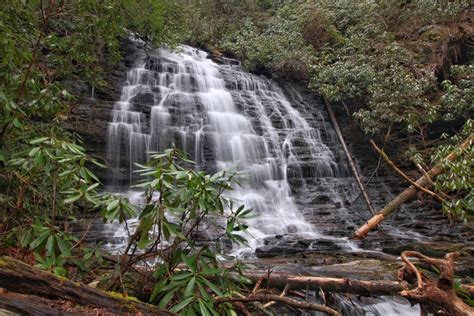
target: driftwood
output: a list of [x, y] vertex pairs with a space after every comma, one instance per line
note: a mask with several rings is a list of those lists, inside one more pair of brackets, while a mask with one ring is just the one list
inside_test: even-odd
[[63, 300], [72, 302], [79, 305], [96, 307], [107, 310], [108, 312], [122, 315], [127, 314], [134, 314], [141, 313], [145, 315], [176, 315], [166, 310], [160, 309], [148, 304], [129, 299], [112, 296], [105, 292], [90, 287], [80, 283], [76, 283], [65, 279], [61, 279], [50, 273], [37, 269], [17, 260], [5, 256], [0, 258], [0, 288], [4, 288], [9, 292], [14, 292], [23, 294], [32, 295], [49, 300]]
[[[404, 281], [410, 273], [415, 273], [417, 286], [411, 290], [403, 290], [400, 294], [412, 301], [421, 303], [425, 306], [434, 311], [443, 310], [448, 315], [457, 316], [470, 315], [474, 315], [474, 309], [465, 303], [456, 295], [454, 283], [454, 261], [460, 253], [449, 253], [442, 259], [438, 259], [427, 257], [420, 253], [411, 251], [406, 251], [401, 254], [401, 259], [405, 262], [406, 266], [399, 271], [399, 278]], [[440, 274], [438, 280], [433, 280], [424, 276], [409, 259], [411, 257], [418, 258], [423, 263], [432, 266], [439, 270]]]
[[338, 124], [335, 116], [331, 106], [325, 96], [322, 96], [329, 116], [337, 135], [340, 142], [345, 153], [355, 179], [360, 189], [369, 210], [371, 214], [375, 214], [375, 211], [373, 207], [370, 199], [358, 171], [353, 159], [352, 158], [346, 145]]
[[[403, 204], [415, 196], [417, 189], [413, 184], [410, 187], [406, 189], [391, 201], [366, 223], [357, 230], [352, 238], [359, 239], [363, 239], [367, 235], [369, 231], [373, 229], [389, 215], [396, 210]], [[443, 163], [438, 164], [426, 173], [427, 177], [423, 176], [415, 182], [417, 186], [422, 187], [429, 185], [432, 179], [444, 171]], [[448, 161], [452, 161], [457, 158], [459, 149], [463, 150], [469, 148], [474, 141], [474, 134], [471, 134], [467, 139], [444, 159]]]

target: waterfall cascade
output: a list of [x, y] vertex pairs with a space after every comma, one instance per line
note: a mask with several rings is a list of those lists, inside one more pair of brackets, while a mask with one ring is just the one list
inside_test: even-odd
[[[183, 45], [178, 52], [163, 50], [148, 51], [137, 59], [135, 67], [128, 72], [120, 101], [116, 101], [108, 127], [107, 142], [108, 159], [110, 166], [110, 190], [127, 195], [138, 204], [141, 193], [133, 191], [132, 185], [137, 179], [135, 163], [143, 164], [147, 159], [148, 152], [163, 151], [174, 144], [188, 153], [189, 157], [195, 161], [197, 169], [212, 172], [223, 170], [238, 171], [243, 177], [242, 184], [229, 194], [236, 200], [253, 209], [258, 216], [248, 222], [251, 242], [250, 252], [283, 235], [308, 240], [324, 249], [328, 241], [339, 249], [353, 250], [355, 246], [344, 237], [348, 235], [340, 227], [353, 227], [355, 218], [353, 201], [357, 199], [357, 190], [333, 131], [320, 107], [305, 103], [299, 92], [292, 86], [281, 87], [273, 81], [245, 72], [234, 62], [219, 64], [208, 58], [205, 52]], [[386, 313], [404, 315], [420, 313], [404, 301], [400, 303], [389, 298], [381, 298], [375, 302], [351, 302], [351, 307], [344, 307], [345, 299], [340, 300], [341, 308], [349, 313], [381, 315]], [[115, 238], [126, 240], [126, 232], [115, 226], [111, 230]], [[240, 249], [233, 252], [246, 255], [249, 249]]]
[[[164, 150], [175, 144], [188, 153], [195, 162], [197, 168], [211, 172], [222, 170], [236, 171], [244, 175], [244, 184], [231, 193], [232, 197], [254, 210], [259, 216], [250, 222], [250, 232], [255, 240], [270, 236], [289, 234], [313, 236], [317, 233], [314, 227], [305, 220], [292, 199], [288, 178], [304, 180], [303, 171], [315, 178], [335, 178], [348, 175], [347, 166], [337, 163], [332, 150], [322, 141], [320, 133], [311, 126], [290, 103], [281, 89], [273, 81], [244, 72], [234, 65], [220, 65], [207, 58], [207, 53], [187, 46], [181, 46], [179, 52], [159, 50], [149, 53], [146, 59], [137, 61], [137, 66], [128, 72], [120, 101], [116, 102], [108, 129], [108, 158], [111, 165], [112, 188], [127, 187], [136, 180], [135, 163], [144, 163], [147, 159], [147, 152]], [[294, 149], [296, 144], [307, 149], [303, 154]], [[291, 92], [293, 98], [301, 98], [294, 88]], [[302, 164], [308, 165], [309, 160], [310, 170], [302, 171]]]

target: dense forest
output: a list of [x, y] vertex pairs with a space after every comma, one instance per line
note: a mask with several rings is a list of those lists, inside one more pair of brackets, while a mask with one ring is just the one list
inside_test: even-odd
[[[109, 1], [75, 0], [37, 0], [33, 1], [7, 1], [0, 7], [0, 100], [1, 104], [0, 135], [0, 308], [21, 314], [54, 315], [66, 312], [81, 314], [129, 314], [242, 315], [302, 314], [305, 309], [333, 315], [352, 313], [337, 304], [339, 295], [350, 293], [361, 296], [401, 295], [413, 303], [421, 303], [420, 312], [441, 315], [473, 315], [472, 256], [474, 201], [474, 120], [474, 9], [468, 0], [199, 0], [131, 0]], [[314, 275], [277, 269], [278, 259], [266, 265], [263, 261], [249, 262], [229, 252], [233, 245], [248, 245], [254, 235], [245, 233], [255, 212], [227, 194], [241, 185], [243, 179], [233, 170], [198, 170], [184, 147], [174, 146], [149, 154], [147, 161], [139, 164], [134, 172], [140, 180], [134, 185], [145, 194], [139, 205], [123, 195], [111, 192], [97, 170], [107, 170], [111, 161], [89, 155], [87, 142], [69, 124], [81, 99], [78, 81], [94, 91], [104, 90], [109, 84], [110, 71], [125, 59], [124, 45], [128, 40], [148, 49], [163, 47], [172, 52], [181, 50], [184, 44], [206, 52], [214, 64], [240, 63], [239, 69], [273, 82], [296, 84], [322, 102], [342, 142], [348, 137], [347, 157], [363, 194], [371, 179], [364, 172], [363, 161], [351, 157], [351, 134], [360, 133], [365, 141], [361, 149], [387, 167], [404, 190], [387, 205], [370, 205], [370, 193], [364, 195], [371, 212], [364, 215], [365, 228], [355, 234], [360, 239], [408, 200], [415, 198], [421, 209], [432, 209], [450, 226], [459, 228], [459, 238], [441, 249], [410, 248], [387, 261], [400, 271], [380, 280], [374, 275], [354, 276]], [[123, 225], [128, 237], [121, 253], [111, 253], [101, 245], [88, 242], [89, 227], [79, 233], [73, 228], [82, 217]], [[199, 237], [203, 230], [217, 232], [213, 240], [204, 242]], [[460, 276], [455, 264], [458, 258], [468, 266]], [[373, 258], [367, 255], [348, 255], [351, 259]], [[127, 225], [132, 218], [138, 219], [133, 230]], [[384, 230], [369, 233], [375, 240]], [[293, 260], [290, 254], [279, 258]], [[432, 230], [432, 237], [442, 233]]]

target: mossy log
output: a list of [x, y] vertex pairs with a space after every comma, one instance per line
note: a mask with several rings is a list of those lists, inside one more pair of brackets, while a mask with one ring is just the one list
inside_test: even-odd
[[[52, 274], [30, 266], [22, 262], [13, 259], [9, 257], [4, 256], [0, 258], [0, 287], [11, 293], [12, 292], [35, 296], [46, 299], [43, 303], [47, 304], [47, 300], [63, 300], [87, 307], [93, 307], [105, 309], [110, 313], [123, 315], [128, 314], [158, 315], [176, 315], [166, 310], [159, 309], [154, 306], [141, 302], [125, 298], [121, 298], [116, 295], [112, 295], [105, 292], [80, 283], [76, 283], [66, 279], [60, 278]], [[15, 308], [0, 300], [0, 307], [6, 308], [10, 308], [15, 312]], [[21, 301], [22, 297], [19, 296], [17, 300]]]

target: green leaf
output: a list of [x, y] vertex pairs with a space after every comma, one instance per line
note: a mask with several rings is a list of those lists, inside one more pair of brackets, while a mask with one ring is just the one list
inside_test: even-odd
[[160, 293], [166, 284], [167, 283], [167, 279], [163, 279], [156, 283], [150, 297], [149, 301], [152, 302], [153, 302]]
[[189, 256], [188, 256], [183, 253], [182, 255], [181, 253], [181, 257], [183, 261], [191, 270], [191, 271], [196, 272], [197, 264], [197, 255]]
[[30, 144], [34, 145], [42, 143], [49, 139], [48, 137], [40, 137], [42, 138], [37, 138], [29, 142]]
[[68, 198], [63, 201], [65, 205], [66, 204], [72, 203], [80, 199], [83, 196], [80, 194], [78, 195], [76, 195]]
[[163, 308], [165, 308], [172, 298], [173, 298], [174, 294], [177, 290], [176, 288], [167, 293], [160, 301], [158, 305], [158, 307]]
[[6, 154], [5, 152], [0, 150], [0, 162], [5, 162], [7, 161]]
[[94, 183], [96, 184], [93, 184], [86, 189], [86, 192], [91, 192], [89, 191], [93, 190], [99, 186], [99, 183]]
[[217, 286], [205, 278], [204, 277], [200, 277], [200, 280], [206, 285], [219, 296], [223, 296], [223, 294]]
[[46, 228], [40, 235], [40, 236], [35, 239], [30, 245], [30, 249], [32, 249], [33, 250], [38, 248], [46, 239], [50, 234], [50, 230]]
[[63, 240], [62, 236], [58, 236], [56, 237], [57, 243], [61, 252], [63, 256], [71, 256], [70, 245], [68, 246], [64, 240]]
[[55, 267], [53, 270], [53, 272], [54, 274], [62, 277], [66, 275], [66, 269], [62, 267]]
[[196, 298], [194, 297], [190, 297], [182, 301], [178, 304], [174, 306], [174, 307], [170, 309], [170, 311], [176, 313], [180, 311], [193, 301]]
[[39, 151], [41, 148], [39, 147], [34, 147], [29, 153], [28, 155], [31, 157], [35, 156]]
[[184, 273], [179, 273], [172, 276], [171, 279], [171, 280], [175, 281], [179, 281], [185, 279], [186, 279], [193, 275], [193, 273], [189, 272], [182, 272]]
[[51, 234], [48, 238], [46, 244], [46, 248], [48, 256], [49, 255], [54, 255], [55, 253], [54, 249], [55, 247], [55, 236]]
[[202, 315], [206, 316], [210, 316], [211, 314], [208, 310], [206, 306], [202, 300], [200, 300], [198, 301], [200, 309]]
[[194, 291], [195, 284], [196, 278], [194, 277], [192, 277], [187, 284], [184, 293], [184, 297], [188, 297], [192, 295]]
[[120, 200], [118, 199], [113, 200], [111, 203], [108, 204], [106, 209], [108, 210], [106, 211], [111, 211], [117, 208], [120, 202]]

